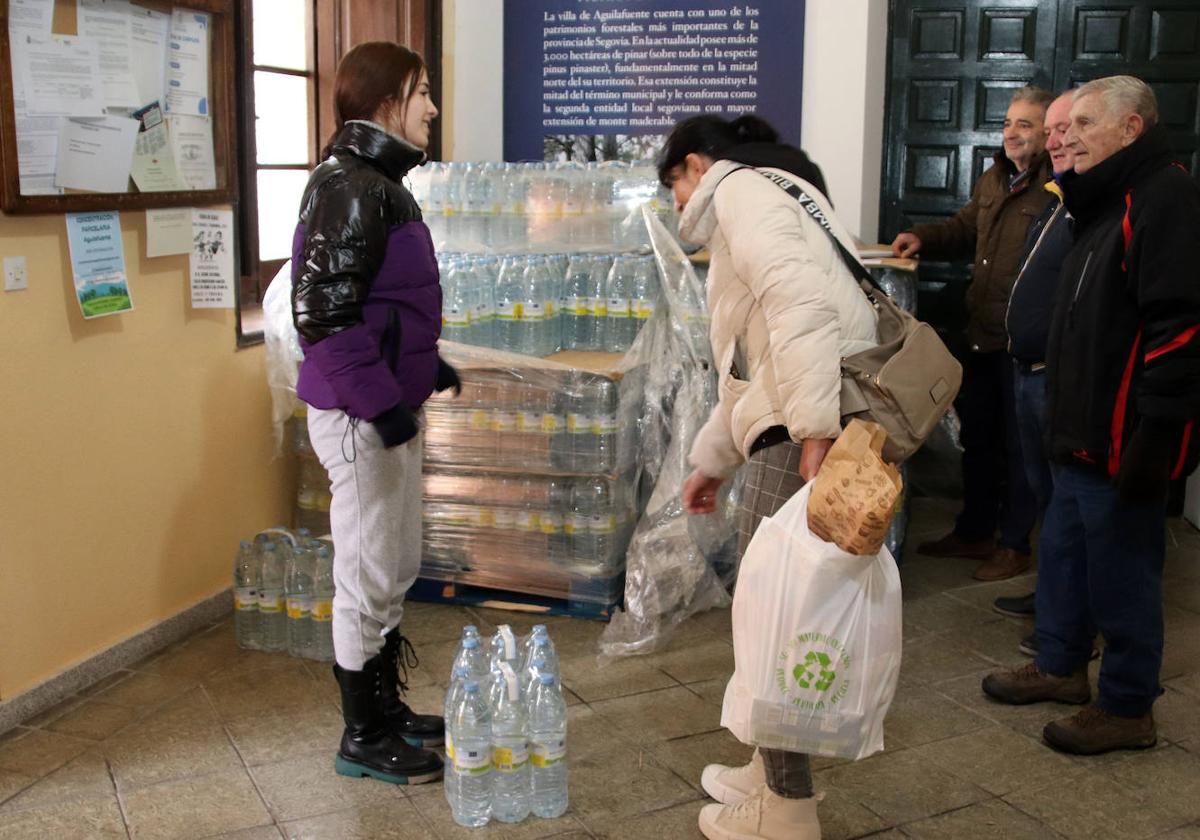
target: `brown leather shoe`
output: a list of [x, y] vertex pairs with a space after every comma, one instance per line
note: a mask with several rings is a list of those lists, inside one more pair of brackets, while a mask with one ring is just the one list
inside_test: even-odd
[[991, 557], [978, 567], [973, 575], [976, 580], [991, 582], [1009, 579], [1024, 573], [1029, 569], [1032, 563], [1032, 557], [1030, 553], [1020, 553], [1010, 548], [998, 548], [992, 553]]
[[937, 540], [921, 543], [917, 549], [918, 553], [933, 557], [959, 557], [971, 559], [986, 560], [991, 557], [995, 549], [994, 539], [971, 541], [963, 540], [956, 533], [952, 532]]
[[1059, 751], [1079, 755], [1094, 755], [1121, 749], [1134, 750], [1151, 748], [1157, 743], [1156, 728], [1152, 714], [1132, 718], [1115, 716], [1093, 705], [1073, 715], [1050, 723], [1043, 729], [1043, 737], [1050, 746]]
[[1091, 695], [1086, 668], [1081, 668], [1069, 676], [1057, 676], [1041, 672], [1033, 662], [1017, 668], [994, 671], [982, 680], [982, 690], [990, 697], [1000, 702], [1012, 705], [1022, 705], [1039, 702], [1050, 701], [1071, 704], [1083, 704], [1089, 702]]

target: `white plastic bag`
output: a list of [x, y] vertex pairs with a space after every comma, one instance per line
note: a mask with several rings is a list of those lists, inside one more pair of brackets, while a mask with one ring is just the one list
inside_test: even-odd
[[810, 483], [785, 503], [775, 516], [762, 520], [742, 559], [732, 613], [736, 668], [724, 696], [722, 724], [745, 743], [803, 753], [861, 759], [883, 749], [883, 723], [898, 681], [902, 642], [900, 577], [893, 559], [886, 547], [873, 556], [851, 555], [816, 537], [806, 527]]

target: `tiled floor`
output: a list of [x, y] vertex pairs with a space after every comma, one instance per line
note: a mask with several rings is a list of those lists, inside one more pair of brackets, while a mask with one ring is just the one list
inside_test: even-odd
[[[699, 787], [700, 770], [708, 761], [742, 762], [750, 752], [719, 728], [721, 692], [733, 666], [727, 610], [696, 616], [663, 653], [597, 668], [593, 650], [601, 625], [569, 619], [547, 620], [563, 658], [564, 682], [570, 689], [571, 807], [566, 818], [470, 832], [453, 825], [438, 783], [409, 789], [335, 776], [331, 756], [341, 729], [334, 684], [325, 666], [236, 649], [228, 621], [120, 674], [0, 738], [0, 838], [132, 837], [137, 838], [453, 838], [695, 838], [697, 813], [706, 800]], [[1041, 725], [1064, 712], [1053, 706], [1013, 708], [992, 704], [979, 693], [980, 676], [996, 664], [1020, 663], [1016, 645], [1029, 626], [988, 610], [995, 595], [1027, 591], [1034, 579], [979, 586], [970, 579], [971, 563], [909, 557], [904, 565], [906, 646], [901, 685], [887, 725], [888, 750], [861, 763], [817, 759], [817, 787], [825, 792], [822, 814], [827, 840], [842, 838], [1082, 838], [1200, 838], [1200, 533], [1173, 521], [1168, 555], [1166, 692], [1156, 707], [1161, 742], [1155, 750], [1084, 759], [1061, 756], [1039, 743]], [[486, 630], [506, 620], [523, 631], [533, 620], [508, 613], [414, 604], [406, 627], [422, 657], [411, 698], [418, 708], [440, 709], [442, 688], [462, 625], [471, 621]], [[946, 527], [950, 511], [943, 503], [919, 500], [909, 545]]]

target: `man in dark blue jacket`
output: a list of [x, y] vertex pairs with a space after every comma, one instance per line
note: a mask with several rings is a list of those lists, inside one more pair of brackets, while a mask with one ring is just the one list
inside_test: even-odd
[[1193, 425], [1200, 414], [1200, 288], [1192, 258], [1200, 223], [1200, 188], [1173, 160], [1151, 88], [1134, 77], [1116, 76], [1089, 83], [1076, 90], [1066, 143], [1075, 153], [1075, 170], [1063, 178], [1066, 207], [1074, 218], [1075, 243], [1063, 266], [1047, 346], [1047, 443], [1054, 466], [1054, 490], [1043, 527], [1037, 599], [1038, 656], [1020, 669], [996, 671], [984, 679], [983, 691], [1001, 702], [1019, 704], [1046, 701], [1081, 704], [1091, 701], [1087, 664], [1097, 629], [1105, 639], [1096, 705], [1046, 726], [1042, 735], [1051, 746], [1077, 755], [1146, 748], [1157, 743], [1152, 707], [1159, 694], [1163, 641], [1162, 571], [1164, 562], [1166, 498], [1169, 481], [1194, 469], [1200, 449]]
[[[1052, 492], [1052, 479], [1043, 441], [1044, 435], [1046, 346], [1056, 290], [1063, 262], [1073, 244], [1070, 215], [1062, 201], [1063, 193], [1057, 181], [1074, 167], [1074, 152], [1064, 143], [1073, 99], [1072, 91], [1055, 98], [1046, 111], [1046, 149], [1050, 156], [1054, 180], [1045, 184], [1044, 189], [1051, 197], [1046, 207], [1030, 228], [1023, 265], [1014, 284], [1006, 317], [1009, 353], [1014, 361], [1016, 419], [1026, 476], [1036, 499], [1039, 515], [1043, 517]], [[1035, 593], [1023, 596], [997, 598], [994, 608], [1001, 613], [1020, 616], [1033, 616]], [[1021, 644], [1021, 650], [1033, 656], [1036, 652], [1036, 636], [1032, 635]]]

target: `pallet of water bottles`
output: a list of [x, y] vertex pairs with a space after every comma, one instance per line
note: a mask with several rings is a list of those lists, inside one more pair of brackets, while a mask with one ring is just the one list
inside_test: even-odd
[[334, 594], [333, 547], [329, 541], [316, 538], [305, 528], [294, 530], [279, 526], [258, 533], [253, 540], [242, 540], [235, 556], [233, 578], [235, 633], [237, 644], [244, 649], [286, 654], [321, 661], [333, 661], [332, 622], [332, 603]]
[[482, 827], [491, 820], [518, 824], [530, 816], [551, 819], [561, 816], [568, 808], [567, 709], [561, 687], [558, 655], [545, 625], [535, 625], [528, 637], [517, 638], [510, 626], [502, 624], [489, 642], [481, 638], [475, 626], [464, 626], [460, 647], [453, 662], [443, 711], [446, 724], [444, 791], [455, 822], [466, 827]]

